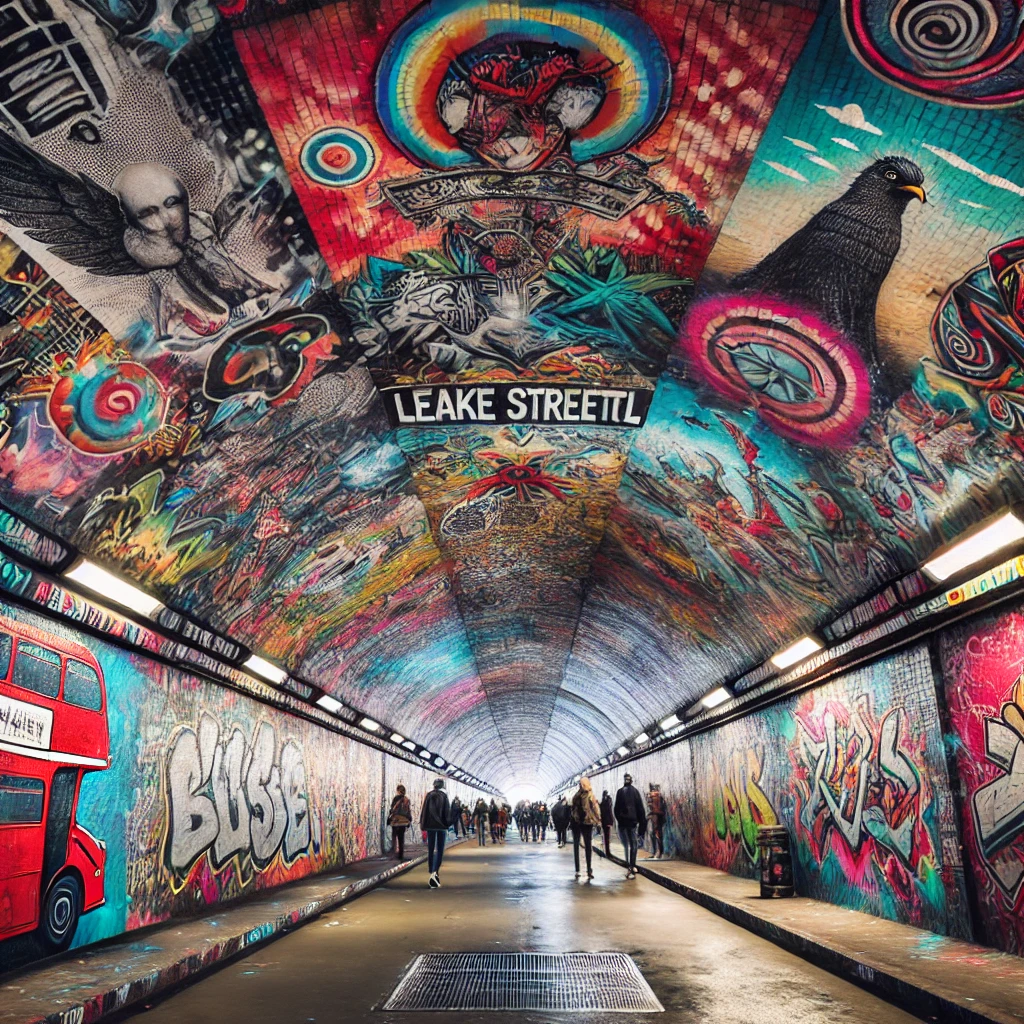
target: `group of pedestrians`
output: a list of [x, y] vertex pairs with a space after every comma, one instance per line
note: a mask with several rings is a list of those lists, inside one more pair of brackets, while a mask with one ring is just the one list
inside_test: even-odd
[[[581, 875], [580, 846], [584, 848], [587, 879], [593, 878], [592, 857], [594, 829], [601, 828], [605, 854], [610, 857], [611, 830], [615, 825], [624, 850], [627, 879], [635, 879], [638, 847], [646, 831], [650, 832], [652, 857], [659, 860], [664, 854], [663, 832], [667, 808], [658, 785], [651, 783], [646, 806], [630, 775], [626, 773], [623, 785], [617, 792], [613, 801], [608, 791], [604, 790], [600, 803], [595, 797], [590, 779], [583, 777], [570, 803], [562, 795], [550, 811], [544, 802], [521, 801], [514, 809], [493, 799], [489, 803], [481, 797], [472, 808], [463, 805], [458, 797], [449, 802], [443, 778], [436, 778], [420, 809], [419, 824], [428, 845], [429, 886], [433, 888], [441, 887], [439, 875], [448, 831], [453, 828], [456, 837], [475, 831], [480, 846], [485, 846], [489, 834], [492, 844], [504, 844], [509, 821], [514, 819], [522, 841], [545, 842], [548, 825], [554, 826], [559, 850], [567, 845], [569, 831], [572, 835], [576, 878]], [[392, 853], [400, 860], [405, 860], [405, 834], [412, 821], [412, 810], [405, 786], [399, 784], [390, 805], [387, 820], [392, 832]]]
[[522, 842], [545, 842], [548, 827], [553, 824], [551, 814], [545, 802], [541, 801], [531, 802], [522, 799], [516, 806], [512, 814], [514, 820]]

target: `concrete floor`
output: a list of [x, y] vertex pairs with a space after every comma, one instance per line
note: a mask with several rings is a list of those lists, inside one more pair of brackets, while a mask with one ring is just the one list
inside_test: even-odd
[[[552, 843], [524, 845], [512, 835], [506, 846], [480, 848], [468, 844], [452, 851], [442, 870], [443, 889], [428, 890], [426, 868], [418, 869], [264, 947], [145, 1011], [123, 1019], [154, 1024], [206, 1024], [304, 1024], [310, 1022], [395, 1024], [417, 1019], [415, 1014], [373, 1010], [386, 998], [415, 954], [438, 951], [623, 951], [633, 956], [667, 1012], [663, 1015], [589, 1014], [574, 1017], [590, 1024], [624, 1024], [660, 1021], [730, 1024], [804, 1024], [839, 1021], [845, 1024], [902, 1024], [916, 1019], [643, 878], [627, 882], [617, 866], [595, 857], [595, 881], [574, 881], [571, 847], [559, 852]], [[574, 1018], [566, 1013], [429, 1013], [429, 1024], [500, 1024], [501, 1020], [542, 1024]]]

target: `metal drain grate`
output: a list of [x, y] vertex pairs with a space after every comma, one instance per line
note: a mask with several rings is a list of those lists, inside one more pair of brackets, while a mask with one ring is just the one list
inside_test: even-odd
[[421, 955], [415, 960], [381, 1009], [390, 1010], [423, 1011], [450, 1010], [601, 1012], [663, 1012], [663, 1008], [632, 959], [624, 953], [441, 953]]

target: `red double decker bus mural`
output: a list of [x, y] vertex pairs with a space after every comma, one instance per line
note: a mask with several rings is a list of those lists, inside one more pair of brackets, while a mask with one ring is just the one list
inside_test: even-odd
[[34, 931], [45, 948], [63, 950], [72, 942], [80, 915], [103, 905], [106, 846], [76, 820], [83, 774], [107, 769], [111, 760], [104, 677], [99, 663], [85, 646], [0, 615], [0, 940]]

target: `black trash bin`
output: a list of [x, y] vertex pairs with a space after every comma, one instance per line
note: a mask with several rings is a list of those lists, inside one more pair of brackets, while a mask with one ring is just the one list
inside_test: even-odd
[[760, 893], [762, 898], [790, 897], [794, 895], [793, 869], [789, 833], [784, 825], [759, 825], [756, 842], [760, 852], [761, 872]]

